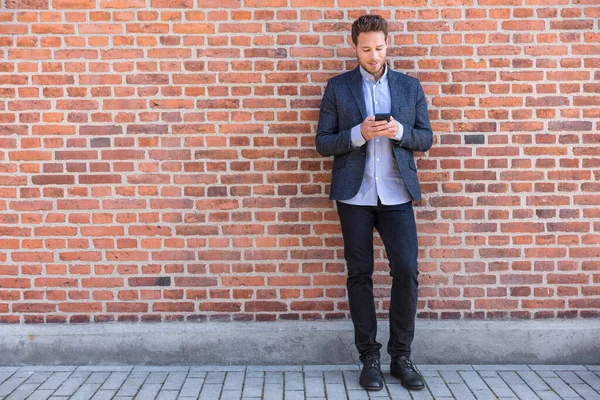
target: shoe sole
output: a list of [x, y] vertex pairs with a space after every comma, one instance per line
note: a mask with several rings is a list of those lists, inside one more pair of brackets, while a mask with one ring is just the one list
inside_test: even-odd
[[402, 386], [409, 390], [413, 390], [416, 391], [424, 389], [425, 385], [417, 386], [409, 386], [405, 384], [401, 377], [395, 374], [390, 373], [391, 376], [401, 381]]
[[367, 387], [360, 385], [362, 388], [368, 391], [379, 391], [383, 389], [383, 387], [379, 388], [369, 387]]

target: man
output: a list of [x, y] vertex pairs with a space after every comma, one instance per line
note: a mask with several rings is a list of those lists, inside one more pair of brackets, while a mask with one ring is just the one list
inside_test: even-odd
[[[329, 79], [322, 101], [316, 139], [316, 150], [323, 156], [334, 156], [330, 196], [337, 204], [344, 244], [344, 253], [348, 270], [347, 286], [350, 310], [355, 332], [355, 342], [363, 366], [358, 383], [366, 390], [379, 390], [384, 386], [380, 365], [380, 345], [376, 340], [377, 326], [372, 277], [374, 265], [373, 252], [373, 227], [377, 229], [383, 241], [389, 261], [392, 284], [389, 315], [390, 337], [387, 350], [391, 357], [391, 375], [398, 378], [408, 390], [418, 390], [424, 387], [423, 378], [410, 359], [417, 303], [418, 275], [418, 243], [412, 201], [422, 198], [412, 151], [426, 151], [432, 146], [432, 134], [423, 90], [418, 80], [390, 69], [386, 62], [386, 51], [389, 44], [387, 22], [381, 16], [363, 15], [352, 24], [352, 39], [359, 65], [356, 69]], [[390, 113], [389, 122], [385, 116], [376, 119], [374, 115]]]

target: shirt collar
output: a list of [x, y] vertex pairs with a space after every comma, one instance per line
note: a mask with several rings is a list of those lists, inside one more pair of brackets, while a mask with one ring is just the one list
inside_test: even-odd
[[363, 79], [368, 82], [371, 83], [382, 83], [386, 81], [387, 80], [388, 68], [387, 64], [384, 64], [384, 72], [378, 82], [375, 82], [375, 78], [361, 66], [359, 66], [359, 69]]

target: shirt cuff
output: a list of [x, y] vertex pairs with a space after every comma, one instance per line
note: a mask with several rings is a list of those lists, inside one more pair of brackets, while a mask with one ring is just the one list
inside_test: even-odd
[[365, 144], [366, 142], [361, 133], [361, 124], [352, 127], [351, 130], [351, 138], [352, 144], [354, 148], [358, 148]]
[[396, 122], [398, 125], [398, 130], [396, 134], [393, 139], [399, 142], [401, 141], [403, 137], [403, 133], [404, 129], [402, 124], [397, 121]]

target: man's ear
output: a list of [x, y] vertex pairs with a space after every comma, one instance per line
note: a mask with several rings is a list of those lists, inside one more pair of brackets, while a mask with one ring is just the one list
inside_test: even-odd
[[388, 37], [386, 39], [386, 45], [388, 46], [390, 45], [390, 41], [391, 41], [389, 34]]

